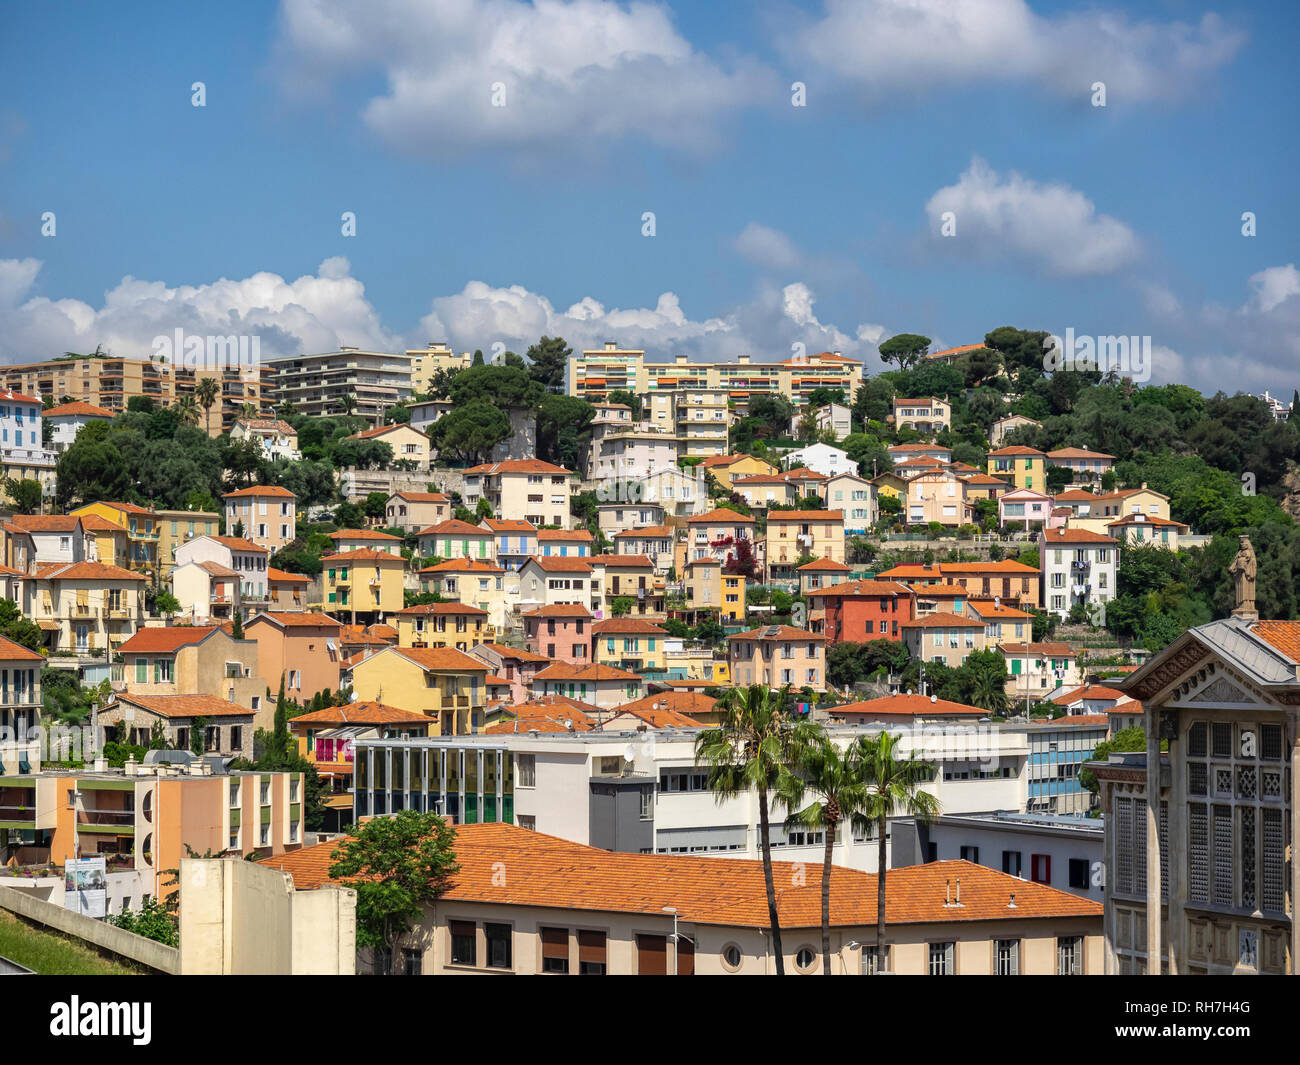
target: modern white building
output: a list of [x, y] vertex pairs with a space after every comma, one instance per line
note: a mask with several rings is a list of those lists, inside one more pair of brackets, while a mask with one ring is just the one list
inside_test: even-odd
[[[747, 858], [760, 858], [758, 796], [751, 792], [720, 802], [709, 788], [707, 770], [695, 763], [695, 730], [502, 734], [410, 740], [363, 740], [355, 744], [354, 816], [389, 813], [401, 809], [436, 810], [465, 822], [507, 820], [539, 832], [606, 849], [635, 853], [688, 853]], [[938, 768], [935, 779], [927, 786], [948, 813], [1025, 809], [1029, 747], [1024, 730], [982, 722], [970, 725], [891, 726], [889, 731], [900, 735], [903, 754], [914, 752]], [[786, 830], [783, 811], [777, 808], [769, 819], [775, 857], [820, 866], [826, 840], [820, 831]], [[845, 824], [833, 848], [834, 863], [866, 871], [877, 869], [878, 840]], [[844, 724], [827, 728], [834, 742], [844, 744], [873, 728]]]
[[93, 421], [110, 421], [114, 416], [113, 412], [92, 404], [76, 401], [51, 407], [43, 412], [42, 417], [51, 427], [50, 449], [59, 455], [72, 444], [81, 428]]
[[54, 493], [56, 454], [44, 446], [43, 440], [41, 399], [7, 389], [0, 391], [0, 462], [3, 477], [18, 480], [34, 480], [40, 483], [46, 496]]

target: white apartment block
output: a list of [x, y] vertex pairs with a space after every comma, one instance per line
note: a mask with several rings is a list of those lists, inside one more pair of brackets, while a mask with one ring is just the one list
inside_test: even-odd
[[1104, 610], [1104, 603], [1115, 598], [1118, 568], [1118, 542], [1113, 538], [1081, 529], [1052, 529], [1041, 533], [1039, 539], [1040, 560], [1043, 576], [1042, 585], [1043, 607], [1059, 617], [1064, 619], [1075, 605], [1083, 604], [1093, 617], [1095, 611]]

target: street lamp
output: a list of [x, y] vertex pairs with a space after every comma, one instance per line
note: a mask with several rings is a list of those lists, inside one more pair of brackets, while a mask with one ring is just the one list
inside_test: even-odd
[[679, 975], [679, 966], [678, 962], [680, 941], [685, 938], [688, 942], [695, 943], [690, 937], [678, 933], [678, 912], [675, 907], [663, 906], [661, 911], [673, 915], [673, 931], [670, 937], [674, 946], [674, 956], [673, 975]]

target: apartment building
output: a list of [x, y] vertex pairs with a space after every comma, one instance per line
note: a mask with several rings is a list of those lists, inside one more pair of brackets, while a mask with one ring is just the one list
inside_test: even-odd
[[442, 596], [473, 605], [488, 611], [491, 625], [499, 631], [507, 627], [514, 608], [520, 601], [520, 580], [517, 574], [508, 575], [504, 569], [493, 562], [473, 559], [451, 559], [418, 571], [421, 592], [436, 592]]
[[596, 609], [598, 616], [613, 617], [623, 613], [634, 616], [664, 617], [666, 604], [666, 584], [663, 578], [656, 575], [654, 564], [647, 556], [628, 554], [591, 555], [594, 580], [593, 588], [598, 584], [601, 594], [600, 602]]
[[667, 642], [669, 634], [660, 626], [650, 621], [636, 618], [611, 618], [594, 623], [592, 627], [592, 660], [599, 665], [607, 665], [644, 676], [651, 674], [662, 676], [667, 672]]
[[[602, 425], [593, 422], [594, 433], [585, 463], [586, 477], [600, 485], [643, 480], [654, 471], [676, 467], [678, 458], [682, 452], [680, 439], [671, 432], [655, 428], [620, 428], [607, 423]], [[609, 494], [615, 498], [624, 493], [613, 490]]]
[[986, 474], [1011, 482], [1017, 488], [1042, 491], [1046, 488], [1046, 454], [1033, 448], [1016, 445], [997, 449], [987, 454]]
[[5, 478], [11, 478], [17, 481], [34, 480], [40, 483], [45, 494], [53, 495], [57, 454], [43, 445], [42, 404], [40, 399], [12, 389], [0, 389], [0, 467]]
[[966, 499], [966, 484], [953, 470], [942, 468], [934, 468], [908, 477], [906, 482], [905, 519], [908, 525], [927, 525], [934, 523], [953, 529], [974, 523], [974, 506]]
[[1074, 473], [1076, 481], [1100, 481], [1105, 474], [1113, 470], [1116, 460], [1115, 456], [1078, 447], [1068, 447], [1046, 452], [1047, 466], [1060, 466], [1068, 468]]
[[[38, 734], [32, 731], [40, 724], [42, 704], [41, 673], [46, 661], [45, 656], [0, 635], [0, 781], [7, 774], [27, 774], [40, 769], [42, 750]], [[5, 819], [13, 811], [5, 811], [0, 817]]]
[[532, 679], [536, 673], [552, 664], [552, 660], [544, 655], [498, 643], [485, 642], [471, 648], [470, 653], [484, 661], [489, 669], [489, 677], [496, 676], [509, 684], [509, 701], [515, 704], [523, 702], [529, 698], [532, 688]]
[[778, 688], [788, 685], [798, 688], [808, 687], [815, 691], [825, 691], [825, 635], [785, 625], [771, 625], [727, 637], [729, 662], [734, 683], [742, 688], [757, 684], [772, 688]]
[[220, 530], [220, 516], [215, 513], [183, 510], [157, 510], [155, 516], [159, 535], [157, 549], [157, 556], [161, 581], [166, 581], [170, 579], [176, 565], [176, 552], [180, 546], [198, 536], [216, 536]]
[[243, 537], [275, 553], [296, 540], [296, 496], [289, 490], [278, 485], [250, 487], [223, 494], [222, 498], [225, 512], [225, 528], [230, 535]]
[[485, 723], [487, 665], [481, 659], [452, 648], [387, 647], [352, 666], [354, 698], [360, 701], [385, 703], [423, 714], [431, 720], [431, 734], [445, 736], [481, 732]]
[[900, 582], [867, 579], [836, 583], [806, 590], [809, 629], [823, 638], [828, 645], [846, 641], [859, 643], [879, 639], [902, 640], [902, 626], [916, 616], [916, 596], [912, 589]]
[[448, 647], [467, 652], [497, 635], [488, 622], [488, 611], [470, 605], [444, 602], [411, 606], [395, 612], [392, 616], [398, 635], [397, 643], [399, 647], [422, 647], [443, 648]]
[[720, 487], [729, 492], [734, 490], [734, 481], [739, 478], [759, 476], [775, 476], [780, 473], [779, 469], [767, 461], [743, 454], [728, 454], [705, 460], [700, 467], [715, 478]]
[[161, 539], [161, 530], [158, 514], [148, 509], [131, 503], [100, 501], [86, 504], [70, 511], [71, 515], [96, 517], [112, 523], [127, 531], [127, 568], [151, 577], [156, 575], [159, 557], [158, 550]]
[[404, 591], [405, 559], [387, 550], [364, 548], [336, 552], [321, 556], [323, 608], [348, 612], [354, 620], [359, 613], [372, 621], [380, 621], [387, 615], [403, 609], [405, 600]]
[[62, 403], [41, 412], [43, 421], [51, 426], [50, 448], [56, 455], [61, 454], [71, 446], [80, 430], [86, 425], [96, 421], [109, 422], [114, 416], [114, 412], [95, 405], [78, 401]]
[[[1239, 595], [1233, 616], [1188, 630], [1116, 685], [1141, 705], [1149, 751], [1089, 764], [1098, 779], [1105, 822], [1107, 972], [1144, 973], [1160, 958], [1158, 970], [1173, 974], [1294, 973], [1297, 944], [1294, 906], [1300, 869], [1290, 857], [1290, 841], [1298, 838], [1295, 705], [1300, 695], [1300, 624], [1260, 619]], [[1168, 753], [1159, 752], [1160, 740], [1167, 740]]]
[[653, 402], [668, 399], [671, 423], [677, 436], [682, 442], [682, 451], [685, 456], [710, 458], [726, 455], [728, 446], [729, 433], [734, 417], [729, 405], [728, 390], [721, 388], [711, 389], [684, 389], [665, 394], [653, 393], [647, 396], [647, 412], [652, 424], [661, 425], [659, 409]]
[[396, 556], [400, 556], [403, 544], [403, 538], [375, 529], [339, 529], [328, 535], [336, 551], [344, 552], [369, 549], [387, 553]]
[[337, 352], [291, 356], [268, 360], [266, 365], [272, 375], [275, 403], [290, 404], [297, 413], [313, 417], [336, 416], [344, 414], [344, 398], [351, 396], [355, 401], [354, 414], [376, 424], [389, 409], [412, 398], [412, 359], [402, 354], [363, 351], [355, 347], [341, 347]]
[[1062, 686], [1080, 684], [1082, 679], [1077, 652], [1068, 643], [1050, 642], [1036, 642], [1031, 639], [1027, 642], [1004, 640], [996, 645], [1007, 664], [1006, 695], [1020, 703], [1042, 700]]
[[862, 362], [838, 354], [826, 352], [798, 356], [778, 362], [754, 362], [749, 355], [740, 355], [734, 361], [713, 363], [692, 360], [682, 354], [670, 362], [647, 362], [643, 350], [619, 348], [612, 340], [600, 348], [570, 355], [566, 380], [569, 394], [594, 403], [604, 401], [613, 391], [624, 390], [652, 399], [655, 393], [699, 390], [722, 391], [739, 407], [746, 406], [751, 395], [782, 395], [798, 407], [804, 404], [810, 394], [818, 388], [841, 389], [846, 396], [855, 394], [862, 381]]
[[1071, 492], [1058, 497], [1058, 505], [1068, 505], [1073, 512], [1067, 522], [1068, 527], [1104, 535], [1110, 533], [1110, 524], [1129, 516], [1144, 515], [1150, 518], [1170, 519], [1169, 498], [1147, 487], [1143, 482], [1139, 488], [1118, 490], [1107, 494], [1090, 494], [1082, 492]]
[[984, 624], [971, 618], [949, 613], [933, 613], [901, 623], [900, 628], [902, 642], [912, 657], [952, 668], [959, 668], [973, 652], [982, 651], [985, 646]]
[[134, 634], [145, 618], [144, 589], [146, 577], [123, 568], [96, 562], [38, 564], [24, 584], [26, 600], [23, 611], [42, 631], [43, 645], [47, 650], [101, 655], [117, 648]]
[[990, 643], [1004, 640], [1010, 642], [1032, 638], [1034, 615], [1003, 603], [998, 599], [987, 599], [972, 597], [967, 600], [964, 613], [982, 624]]
[[823, 559], [839, 562], [845, 562], [844, 516], [842, 510], [792, 510], [771, 512], [768, 516], [765, 545], [765, 559], [770, 579], [797, 580], [797, 567], [802, 560]]
[[877, 488], [871, 482], [852, 472], [833, 475], [822, 484], [820, 493], [824, 506], [828, 509], [841, 510], [844, 515], [846, 535], [864, 535], [872, 529], [879, 517]]
[[536, 527], [551, 526], [568, 529], [574, 526], [569, 506], [572, 492], [571, 472], [564, 468], [533, 458], [490, 463], [472, 467], [464, 471], [463, 505], [474, 511], [480, 499], [487, 499], [495, 517], [527, 521]]
[[784, 459], [789, 469], [803, 468], [808, 469], [824, 477], [830, 477], [845, 473], [858, 473], [858, 462], [849, 459], [847, 453], [826, 443], [816, 442], [786, 453]]
[[1050, 530], [1040, 533], [1039, 546], [1043, 576], [1044, 607], [1061, 618], [1067, 617], [1075, 606], [1082, 606], [1089, 611], [1104, 610], [1104, 604], [1116, 596], [1118, 568], [1118, 540], [1082, 529], [1066, 528]]
[[[1027, 811], [1053, 814], [1082, 815], [1093, 807], [1093, 795], [1080, 782], [1079, 773], [1084, 763], [1090, 759], [1098, 744], [1108, 739], [1110, 724], [1106, 714], [1096, 715], [1076, 715], [1030, 722], [1024, 725], [1030, 746]], [[1075, 870], [1071, 870], [1070, 887], [1081, 887]], [[1051, 882], [1050, 864], [1043, 882]]]
[[147, 747], [156, 724], [161, 725], [162, 734], [170, 748], [183, 751], [191, 750], [193, 745], [200, 744], [204, 753], [251, 760], [254, 755], [254, 712], [247, 707], [210, 694], [176, 695], [145, 695], [124, 691], [114, 693], [103, 707], [92, 711], [92, 722], [98, 736], [112, 735], [109, 731], [123, 725], [132, 743]]
[[1053, 515], [1055, 505], [1052, 497], [1044, 492], [1018, 488], [1003, 493], [997, 498], [999, 525], [1004, 527], [1013, 522], [1018, 523], [1026, 529], [1049, 528], [1057, 524]]
[[418, 393], [429, 393], [435, 375], [440, 371], [456, 371], [470, 367], [473, 362], [473, 355], [467, 352], [456, 354], [444, 341], [430, 341], [426, 349], [407, 349], [405, 355], [410, 360], [411, 388]]
[[488, 518], [483, 521], [480, 527], [485, 528], [495, 540], [493, 554], [498, 564], [510, 571], [518, 571], [529, 557], [538, 555], [538, 530], [529, 522], [517, 520]]
[[921, 595], [929, 585], [960, 584], [971, 598], [998, 599], [1007, 604], [1038, 608], [1040, 600], [1041, 571], [1013, 560], [1002, 560], [995, 562], [952, 563], [905, 563], [879, 573], [878, 578], [907, 584]]
[[774, 506], [790, 506], [799, 502], [800, 496], [798, 487], [782, 475], [765, 475], [762, 474], [735, 478], [733, 482], [734, 492], [741, 496], [747, 506], [756, 510], [765, 510]]
[[287, 697], [301, 703], [321, 692], [340, 690], [341, 644], [343, 626], [330, 615], [317, 612], [276, 611], [257, 614], [243, 624], [246, 637], [258, 643], [258, 672], [274, 692], [283, 679]]
[[5, 778], [0, 786], [0, 803], [22, 842], [0, 848], [6, 859], [60, 865], [75, 857], [105, 856], [110, 870], [133, 870], [145, 878], [144, 891], [160, 900], [175, 890], [173, 872], [188, 852], [272, 856], [301, 846], [303, 838], [303, 775], [283, 772], [222, 772], [219, 762], [180, 751], [149, 751], [145, 763], [128, 763], [127, 768], [45, 769], [38, 775]]
[[[590, 532], [585, 529], [562, 530], [558, 529], [540, 529], [537, 534], [537, 552], [538, 556], [581, 557], [589, 556], [594, 553], [594, 538]], [[662, 508], [648, 507], [639, 507], [632, 513], [652, 515], [656, 513], [661, 521], [663, 516]], [[605, 527], [600, 525], [601, 532], [606, 532]], [[620, 515], [617, 519], [620, 523], [624, 520]], [[604, 507], [600, 518], [604, 517]]]
[[587, 664], [591, 659], [591, 632], [595, 618], [583, 603], [546, 604], [520, 615], [524, 631], [526, 647], [529, 653], [552, 662], [563, 662], [573, 664]]
[[[239, 586], [239, 598], [245, 610], [264, 609], [270, 602], [268, 578], [269, 549], [244, 538], [229, 536], [205, 536], [196, 537], [177, 548], [175, 557], [177, 568], [173, 575], [174, 594], [181, 602], [183, 611], [197, 617], [205, 605], [202, 600], [203, 583], [196, 578], [193, 585], [187, 576], [178, 576], [188, 563], [215, 563], [221, 572], [207, 571], [227, 582], [236, 581]], [[194, 570], [185, 570], [186, 575], [192, 574]]]
[[594, 556], [541, 556], [528, 559], [519, 572], [519, 605], [522, 611], [550, 605], [575, 604], [590, 608], [598, 616], [604, 616], [605, 605], [601, 588], [604, 568], [599, 571], [593, 564]]
[[651, 561], [656, 575], [663, 576], [673, 567], [675, 558], [676, 530], [672, 525], [649, 525], [616, 533], [613, 537], [616, 553], [645, 557]]
[[723, 564], [714, 557], [690, 560], [682, 568], [681, 592], [688, 623], [695, 624], [702, 617], [716, 612], [719, 622], [743, 621], [746, 610], [746, 579], [741, 575], [723, 573]]

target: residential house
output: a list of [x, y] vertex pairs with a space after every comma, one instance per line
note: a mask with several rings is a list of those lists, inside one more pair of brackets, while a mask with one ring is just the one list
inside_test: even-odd
[[936, 523], [952, 529], [973, 523], [973, 506], [966, 500], [965, 483], [955, 472], [945, 469], [934, 469], [908, 477], [905, 516], [908, 525], [926, 525]]
[[825, 652], [826, 636], [786, 625], [771, 625], [727, 637], [729, 659], [734, 683], [742, 688], [757, 684], [772, 688], [778, 688], [789, 685], [797, 689], [807, 687], [815, 691], [825, 691]]
[[402, 609], [405, 600], [404, 593], [405, 559], [384, 550], [366, 548], [332, 553], [321, 557], [323, 606], [349, 612], [353, 618], [359, 613], [381, 621], [385, 615]]
[[821, 495], [824, 506], [828, 509], [843, 510], [846, 535], [864, 535], [872, 529], [879, 517], [878, 504], [878, 490], [870, 481], [853, 473], [841, 473], [828, 478], [822, 485]]
[[[187, 542], [176, 550], [177, 569], [173, 574], [174, 593], [180, 601], [184, 612], [198, 617], [203, 606], [202, 595], [206, 586], [209, 595], [225, 595], [214, 585], [204, 586], [193, 569], [187, 570], [185, 575], [178, 578], [177, 574], [189, 563], [212, 562], [221, 570], [220, 587], [224, 589], [233, 582], [238, 584], [239, 599], [245, 613], [268, 606], [270, 601], [268, 578], [269, 549], [247, 539], [231, 536], [208, 536], [204, 535]], [[217, 603], [216, 599], [208, 598], [209, 605]], [[225, 571], [233, 571], [236, 576], [232, 578]]]
[[246, 488], [223, 494], [226, 532], [233, 536], [238, 535], [268, 549], [273, 553], [291, 544], [296, 538], [296, 496], [289, 490], [279, 486], [271, 485]]
[[54, 494], [57, 454], [43, 445], [42, 403], [40, 399], [8, 388], [0, 389], [0, 476], [17, 481], [34, 480], [40, 483], [45, 497]]
[[[594, 538], [590, 532], [585, 529], [564, 530], [560, 529], [542, 529], [537, 532], [537, 554], [541, 556], [556, 555], [562, 557], [572, 556], [581, 557], [592, 555], [594, 547]], [[638, 508], [638, 513], [647, 513], [653, 515], [657, 510], [660, 520], [662, 517], [662, 508], [652, 507], [650, 508]], [[600, 517], [604, 516], [603, 506]], [[606, 529], [601, 525], [601, 532]]]
[[674, 464], [661, 466], [652, 470], [641, 480], [631, 482], [629, 492], [625, 494], [635, 504], [649, 503], [661, 506], [668, 517], [687, 518], [703, 513], [709, 504], [707, 482], [700, 466], [683, 469]]
[[600, 617], [604, 608], [601, 584], [602, 573], [598, 573], [593, 565], [594, 556], [542, 556], [528, 559], [519, 573], [519, 604], [522, 610], [543, 606], [561, 604], [579, 604], [589, 608]]
[[505, 570], [493, 562], [462, 558], [448, 560], [418, 571], [421, 592], [435, 592], [446, 598], [476, 606], [488, 612], [490, 625], [499, 632], [507, 628], [513, 607], [519, 602], [520, 588], [518, 575], [511, 574], [508, 582]]
[[336, 553], [372, 549], [400, 556], [403, 544], [403, 538], [374, 529], [343, 529], [328, 534]]
[[[91, 713], [97, 736], [104, 737], [104, 730], [120, 725], [125, 726], [132, 741], [142, 740], [147, 747], [155, 722], [161, 724], [164, 737], [171, 748], [189, 752], [195, 744], [204, 752], [252, 760], [254, 752], [255, 713], [246, 706], [209, 694], [173, 695], [139, 695], [128, 692], [116, 692], [103, 708]], [[201, 729], [202, 739], [196, 739], [191, 733]]]
[[487, 529], [495, 540], [494, 553], [498, 564], [508, 571], [518, 571], [529, 556], [538, 555], [538, 531], [530, 522], [517, 520], [488, 518], [483, 521], [480, 527]]
[[810, 444], [786, 453], [784, 457], [788, 469], [799, 467], [805, 467], [828, 478], [843, 473], [858, 473], [858, 463], [850, 459], [845, 451], [828, 444], [819, 442]]
[[1107, 532], [1118, 541], [1133, 546], [1151, 545], [1177, 552], [1179, 538], [1188, 534], [1190, 528], [1182, 523], [1155, 516], [1139, 513], [1130, 513], [1106, 526]]
[[984, 625], [986, 636], [990, 645], [1000, 641], [1011, 641], [1032, 638], [1034, 615], [1024, 610], [1004, 604], [998, 599], [987, 599], [971, 597], [966, 604], [965, 614]]
[[[667, 509], [659, 503], [633, 502], [606, 502], [597, 504], [597, 526], [600, 532], [609, 539], [618, 533], [652, 525], [664, 525]], [[555, 537], [560, 535], [561, 530], [543, 530], [539, 537], [539, 546], [543, 554], [566, 553], [562, 550], [552, 551], [547, 549], [548, 543], [555, 543]]]
[[804, 560], [821, 559], [843, 562], [845, 558], [844, 519], [842, 510], [791, 510], [771, 512], [768, 517], [765, 546], [765, 556], [768, 573], [771, 579], [791, 580], [796, 578], [798, 565]]
[[[0, 636], [0, 781], [7, 775], [39, 772], [44, 751], [39, 732], [33, 732], [41, 722], [42, 699], [41, 674], [46, 662], [46, 657], [6, 637]], [[7, 820], [14, 811], [6, 809], [3, 813]]]
[[275, 612], [258, 614], [243, 625], [245, 636], [258, 642], [258, 674], [264, 678], [272, 691], [277, 691], [282, 679], [285, 683], [285, 695], [301, 704], [322, 691], [338, 691], [340, 687], [340, 666], [342, 655], [339, 643], [343, 627], [336, 619], [319, 612]]
[[705, 614], [717, 612], [719, 621], [724, 623], [743, 620], [746, 609], [746, 579], [742, 575], [725, 573], [723, 564], [713, 557], [690, 560], [684, 565], [682, 586], [689, 623], [694, 624]]
[[928, 458], [936, 460], [942, 465], [949, 465], [952, 461], [952, 449], [947, 446], [931, 442], [923, 441], [891, 445], [886, 449], [892, 461], [895, 466], [911, 459], [920, 458]]
[[306, 607], [308, 594], [313, 582], [312, 578], [306, 576], [268, 567], [268, 590], [270, 599], [268, 609], [272, 611], [302, 612]]
[[798, 593], [804, 595], [816, 590], [847, 580], [852, 570], [847, 564], [827, 559], [817, 559], [798, 567], [799, 586]]
[[526, 521], [537, 527], [549, 525], [567, 529], [574, 525], [569, 507], [572, 493], [571, 470], [533, 458], [483, 464], [464, 470], [464, 506], [475, 511], [480, 499], [486, 499], [496, 517]]
[[784, 476], [779, 475], [758, 475], [736, 478], [733, 483], [734, 492], [743, 498], [747, 506], [761, 510], [774, 506], [789, 506], [798, 502], [801, 497], [798, 487]]
[[75, 440], [77, 434], [85, 425], [95, 421], [111, 421], [115, 413], [95, 405], [79, 401], [60, 404], [43, 411], [42, 415], [44, 422], [51, 425], [50, 449], [57, 455], [67, 450]]
[[1052, 642], [1036, 642], [1029, 638], [1028, 642], [1001, 641], [996, 647], [1007, 662], [1006, 695], [1017, 701], [1040, 701], [1063, 685], [1079, 685], [1082, 679], [1077, 653], [1068, 643]]
[[684, 557], [682, 562], [712, 557], [725, 564], [735, 558], [738, 550], [737, 541], [744, 540], [749, 544], [758, 562], [761, 550], [755, 538], [756, 519], [724, 506], [686, 520], [687, 536], [682, 548]]
[[891, 581], [867, 579], [848, 581], [808, 590], [805, 594], [808, 606], [808, 627], [829, 645], [845, 641], [859, 643], [880, 639], [901, 640], [902, 625], [916, 617], [916, 596], [907, 585]]
[[973, 651], [982, 651], [985, 646], [985, 632], [982, 623], [972, 618], [950, 613], [933, 613], [905, 622], [900, 626], [903, 643], [912, 657], [954, 668], [961, 667]]
[[965, 487], [965, 498], [973, 507], [980, 500], [997, 500], [1012, 487], [1006, 481], [980, 472], [958, 471], [954, 468]]
[[932, 435], [943, 429], [951, 428], [951, 404], [945, 399], [941, 400], [934, 397], [924, 398], [895, 398], [892, 402], [892, 419], [896, 427], [912, 429], [927, 435]]
[[1067, 527], [1104, 535], [1108, 534], [1110, 524], [1125, 517], [1140, 514], [1167, 520], [1171, 519], [1168, 497], [1151, 489], [1143, 482], [1139, 488], [1118, 490], [1107, 494], [1093, 495], [1088, 499], [1081, 498], [1083, 494], [1068, 493], [1057, 497], [1058, 504], [1069, 505], [1074, 512], [1067, 522]]
[[965, 606], [969, 596], [966, 590], [962, 585], [954, 583], [926, 584], [913, 588], [916, 601], [916, 616], [922, 616], [938, 612], [946, 612], [960, 614], [967, 613]]
[[987, 456], [986, 473], [1011, 482], [1015, 487], [1043, 491], [1046, 487], [1045, 465], [1046, 456], [1043, 452], [1025, 446], [1009, 446], [990, 451]]
[[169, 626], [141, 628], [118, 649], [123, 664], [114, 667], [115, 685], [131, 696], [220, 695], [226, 701], [246, 708], [253, 717], [254, 728], [271, 729], [274, 725], [275, 700], [265, 697], [269, 682], [259, 672], [259, 644], [251, 638], [237, 640], [221, 628], [213, 626]]
[[762, 475], [773, 476], [779, 472], [776, 466], [764, 460], [743, 454], [732, 454], [707, 458], [700, 467], [713, 476], [721, 488], [729, 492], [734, 490], [734, 479]]
[[421, 558], [436, 558], [442, 561], [453, 559], [474, 559], [487, 561], [494, 560], [494, 536], [490, 530], [454, 518], [419, 530], [417, 534], [418, 550]]
[[1040, 598], [1041, 574], [1039, 570], [1016, 561], [1004, 559], [999, 561], [960, 563], [904, 563], [876, 575], [879, 579], [900, 581], [921, 594], [928, 585], [960, 583], [971, 597], [996, 598], [1011, 605], [1039, 607]]
[[[194, 624], [230, 620], [237, 614], [246, 613], [242, 595], [244, 586], [240, 573], [216, 561], [188, 561], [175, 567], [172, 573], [172, 591], [180, 606], [179, 615]], [[257, 605], [270, 605], [270, 592], [267, 599], [257, 599]]]
[[519, 616], [524, 628], [526, 647], [531, 654], [544, 657], [548, 661], [584, 665], [590, 662], [591, 630], [594, 617], [584, 604], [575, 602], [547, 604]]
[[510, 647], [499, 643], [484, 642], [471, 648], [470, 653], [484, 661], [488, 667], [490, 676], [498, 676], [509, 683], [509, 700], [512, 704], [527, 701], [532, 689], [532, 679], [536, 673], [552, 664], [551, 659], [528, 650]]
[[998, 510], [999, 526], [1006, 527], [1010, 522], [1018, 523], [1025, 529], [1040, 529], [1052, 527], [1053, 498], [1045, 493], [1033, 490], [1017, 488], [1006, 492], [998, 497]]
[[559, 662], [539, 671], [533, 678], [533, 696], [563, 695], [591, 704], [606, 712], [616, 710], [624, 704], [640, 698], [644, 693], [644, 681], [637, 674], [607, 665]]
[[405, 534], [439, 524], [451, 516], [450, 498], [443, 493], [398, 491], [389, 496], [385, 508], [386, 527], [401, 529]]
[[235, 443], [254, 438], [259, 444], [263, 458], [270, 463], [280, 458], [295, 462], [301, 460], [302, 456], [298, 448], [297, 431], [286, 421], [276, 418], [238, 418], [229, 432], [231, 441]]
[[214, 536], [220, 533], [220, 515], [215, 513], [185, 510], [157, 510], [156, 514], [159, 532], [157, 554], [160, 570], [160, 581], [169, 580], [176, 565], [176, 553], [179, 547], [198, 536]]
[[1014, 414], [997, 419], [991, 426], [989, 436], [990, 446], [995, 449], [1002, 447], [1008, 434], [1027, 426], [1042, 428], [1042, 423], [1034, 419], [1022, 415]]
[[598, 616], [609, 617], [619, 616], [619, 600], [630, 600], [623, 612], [631, 615], [663, 617], [665, 613], [665, 581], [656, 575], [654, 564], [645, 555], [611, 554], [591, 556], [593, 573], [601, 587], [602, 598], [597, 610]]
[[112, 522], [127, 530], [129, 556], [127, 568], [154, 577], [158, 559], [158, 547], [161, 536], [158, 517], [152, 510], [132, 504], [117, 502], [95, 502], [78, 507], [68, 513], [80, 516], [91, 514]]
[[618, 533], [613, 536], [616, 553], [646, 557], [651, 561], [656, 575], [662, 577], [674, 566], [675, 557], [676, 531], [671, 525], [651, 525]]
[[1113, 470], [1116, 461], [1115, 456], [1078, 447], [1068, 447], [1046, 452], [1047, 466], [1060, 466], [1068, 468], [1073, 472], [1075, 481], [1100, 481], [1105, 474]]
[[611, 618], [594, 623], [592, 627], [592, 660], [599, 665], [608, 665], [641, 675], [666, 673], [666, 640], [669, 634], [658, 625], [646, 620], [637, 618]]
[[411, 606], [396, 612], [393, 616], [397, 629], [399, 647], [451, 648], [466, 652], [496, 635], [489, 624], [487, 610], [454, 601]]
[[[88, 549], [89, 536], [83, 526], [83, 519], [75, 514], [61, 515], [38, 515], [16, 514], [7, 520], [13, 528], [27, 534], [30, 539], [30, 551], [16, 550], [11, 555], [14, 564], [24, 563], [20, 568], [34, 564], [85, 562], [93, 552]], [[98, 518], [98, 524], [108, 524], [120, 531], [120, 527]], [[112, 564], [114, 558], [103, 559]]]
[[362, 441], [375, 441], [389, 445], [392, 450], [392, 468], [421, 472], [430, 469], [431, 448], [428, 435], [406, 423], [397, 423], [368, 429], [352, 435], [347, 439]]
[[1044, 607], [1061, 618], [1067, 617], [1075, 606], [1083, 606], [1098, 625], [1104, 622], [1104, 604], [1116, 596], [1118, 565], [1118, 541], [1110, 537], [1080, 529], [1066, 528], [1040, 532], [1039, 547], [1043, 579]]
[[389, 647], [354, 665], [352, 671], [354, 696], [357, 700], [380, 702], [419, 712], [431, 718], [431, 735], [464, 735], [482, 730], [487, 695], [486, 682], [489, 667], [480, 659], [452, 648], [407, 648]]

